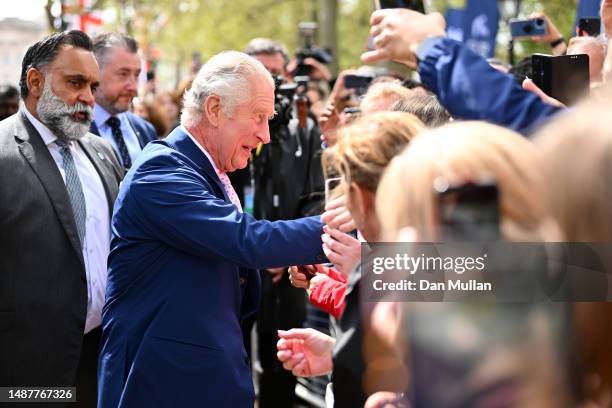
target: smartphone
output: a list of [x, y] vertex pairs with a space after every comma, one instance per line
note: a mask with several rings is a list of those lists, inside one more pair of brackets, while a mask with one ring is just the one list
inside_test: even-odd
[[334, 192], [340, 184], [342, 182], [342, 178], [340, 177], [336, 177], [338, 178], [330, 178], [325, 180], [325, 203], [326, 205], [333, 199], [337, 197], [337, 196]]
[[577, 36], [589, 36], [596, 37], [600, 35], [601, 29], [601, 21], [600, 17], [585, 17], [579, 19], [578, 29]]
[[401, 8], [410, 9], [421, 13], [425, 13], [425, 9], [423, 0], [374, 0], [374, 5], [375, 9], [397, 8]]
[[547, 28], [545, 20], [541, 18], [537, 18], [533, 19], [510, 19], [510, 29], [512, 38], [516, 38], [535, 37], [543, 36], [547, 34]]
[[344, 78], [344, 87], [347, 89], [363, 89], [368, 87], [371, 82], [374, 78], [372, 76], [364, 75], [346, 75]]
[[548, 95], [556, 99], [569, 106], [574, 104], [589, 93], [590, 88], [589, 65], [589, 56], [585, 54], [558, 56], [539, 54], [532, 55], [532, 75], [534, 83]]
[[483, 242], [499, 240], [501, 236], [500, 230], [499, 201], [498, 187], [493, 183], [487, 183], [479, 184], [469, 183], [456, 187], [446, 187], [436, 190], [438, 206], [438, 215], [442, 242], [449, 242], [454, 241], [458, 242], [473, 241]]

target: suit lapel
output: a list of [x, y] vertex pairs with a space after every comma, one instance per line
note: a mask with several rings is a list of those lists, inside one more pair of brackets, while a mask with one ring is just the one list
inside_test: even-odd
[[125, 115], [129, 124], [137, 139], [140, 145], [140, 146], [142, 150], [145, 146], [144, 140], [137, 126], [135, 126], [134, 122], [133, 122], [131, 117], [127, 111]]
[[59, 219], [82, 265], [84, 266], [82, 248], [79, 239], [72, 209], [63, 179], [59, 170], [47, 147], [36, 130], [30, 123], [22, 111], [20, 115], [20, 120], [16, 122], [15, 133], [19, 143], [18, 147], [21, 153], [28, 162], [36, 174], [47, 193]]
[[101, 150], [96, 149], [86, 137], [78, 141], [79, 144], [85, 152], [93, 166], [94, 166], [102, 181], [107, 201], [110, 216], [112, 217], [113, 205], [118, 192], [116, 180], [112, 173], [110, 172], [108, 167], [104, 165], [104, 161], [109, 161], [109, 159]]
[[197, 169], [203, 176], [212, 181], [217, 188], [217, 196], [224, 199], [226, 202], [230, 203], [231, 201], [227, 195], [222, 183], [208, 158], [204, 154], [191, 138], [187, 134], [182, 131], [180, 125], [163, 140], [169, 145], [185, 155], [196, 165]]

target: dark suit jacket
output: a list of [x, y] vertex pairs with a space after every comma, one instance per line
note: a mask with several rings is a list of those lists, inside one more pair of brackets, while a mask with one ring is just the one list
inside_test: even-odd
[[[134, 114], [130, 112], [125, 112], [129, 122], [137, 137], [139, 141], [141, 149], [145, 147], [147, 143], [158, 139], [158, 136], [152, 124], [139, 116]], [[95, 121], [92, 121], [90, 128], [90, 132], [95, 135], [100, 136], [100, 132]]]
[[[64, 181], [48, 149], [40, 136], [22, 111], [0, 122], [0, 385], [61, 386], [73, 385], [82, 342], [87, 308], [87, 286], [82, 250]], [[109, 143], [88, 133], [79, 143], [100, 175], [111, 212], [123, 171]]]
[[291, 221], [258, 221], [249, 215], [238, 211], [225, 194], [223, 187], [210, 162], [198, 147], [179, 127], [164, 140], [150, 143], [134, 163], [123, 182], [113, 213], [111, 249], [105, 307], [103, 313], [103, 333], [99, 367], [99, 407], [194, 407], [253, 407], [254, 399], [251, 371], [241, 334], [240, 319], [255, 311], [259, 303], [260, 282], [258, 273], [251, 268], [266, 268], [297, 264], [320, 263], [323, 259], [320, 236], [323, 227], [318, 216]]

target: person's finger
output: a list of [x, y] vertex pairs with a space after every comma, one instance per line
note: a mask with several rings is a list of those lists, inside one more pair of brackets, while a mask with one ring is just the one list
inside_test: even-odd
[[351, 218], [350, 220], [340, 225], [337, 229], [341, 231], [342, 232], [347, 233], [357, 229], [356, 225], [353, 219]]
[[277, 352], [277, 358], [279, 361], [284, 363], [286, 361], [290, 359], [293, 353], [289, 350], [281, 350]]
[[382, 32], [383, 28], [383, 26], [379, 24], [371, 26], [369, 33], [369, 35], [373, 38], [377, 36]]
[[343, 267], [343, 258], [335, 252], [330, 250], [326, 244], [323, 244], [322, 247], [324, 253], [328, 260], [335, 265], [335, 267], [339, 269]]
[[377, 49], [376, 50], [368, 51], [362, 54], [360, 58], [362, 62], [367, 63], [373, 63], [390, 59], [390, 55], [387, 49]]
[[303, 359], [295, 365], [291, 373], [295, 376], [301, 377], [306, 376], [307, 372], [306, 371], [306, 359]]
[[389, 15], [389, 9], [378, 9], [380, 10], [376, 10], [371, 14], [370, 21], [370, 26], [375, 25], [381, 23], [385, 16]]
[[306, 280], [307, 278], [305, 274], [296, 269], [297, 270], [291, 270], [290, 273], [291, 277], [295, 280]]
[[325, 209], [326, 211], [330, 211], [336, 209], [345, 207], [345, 198], [344, 196], [340, 196], [335, 198], [327, 203], [326, 202]]
[[374, 37], [372, 42], [377, 49], [382, 49], [389, 43], [392, 38], [392, 36], [388, 29], [383, 29], [383, 31], [378, 35]]
[[352, 236], [344, 232], [335, 229], [331, 229], [326, 226], [322, 229], [333, 239], [348, 247], [349, 246], [360, 242]]
[[341, 242], [338, 241], [332, 238], [331, 238], [329, 234], [323, 234], [322, 237], [322, 241], [327, 245], [330, 250], [337, 253], [341, 255], [345, 254], [349, 249], [349, 247]]
[[278, 330], [277, 332], [279, 337], [283, 339], [295, 339], [306, 340], [310, 338], [315, 330], [313, 329], [294, 328], [286, 331], [284, 330]]
[[325, 224], [327, 224], [329, 228], [334, 228], [338, 229], [345, 224], [349, 223], [352, 221], [352, 217], [348, 211], [345, 211], [340, 214], [337, 215], [331, 219]]
[[296, 353], [298, 354], [294, 354], [288, 359], [283, 362], [283, 367], [287, 370], [292, 371], [295, 366], [302, 360], [304, 359], [304, 354], [302, 353]]
[[290, 345], [288, 343], [289, 341], [285, 339], [279, 339], [277, 342], [277, 350], [285, 350], [290, 349]]
[[535, 84], [530, 78], [526, 78], [522, 84], [522, 88], [533, 93], [540, 97], [543, 102], [556, 107], [566, 107], [563, 103], [553, 98], [548, 95]]
[[341, 207], [337, 208], [327, 211], [324, 212], [321, 217], [321, 221], [325, 224], [328, 224], [333, 221], [342, 214], [347, 211], [345, 208]]

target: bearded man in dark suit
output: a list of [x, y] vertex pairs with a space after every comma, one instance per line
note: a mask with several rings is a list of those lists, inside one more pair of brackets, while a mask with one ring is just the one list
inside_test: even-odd
[[110, 216], [123, 171], [110, 143], [87, 132], [93, 116], [94, 93], [99, 81], [99, 70], [92, 51], [92, 42], [85, 33], [74, 30], [50, 35], [31, 46], [23, 59], [20, 86], [22, 102], [19, 112], [0, 123], [0, 287], [0, 386], [76, 386], [77, 406], [95, 407], [97, 358], [99, 348], [101, 312], [105, 295], [107, 260], [110, 244]]

